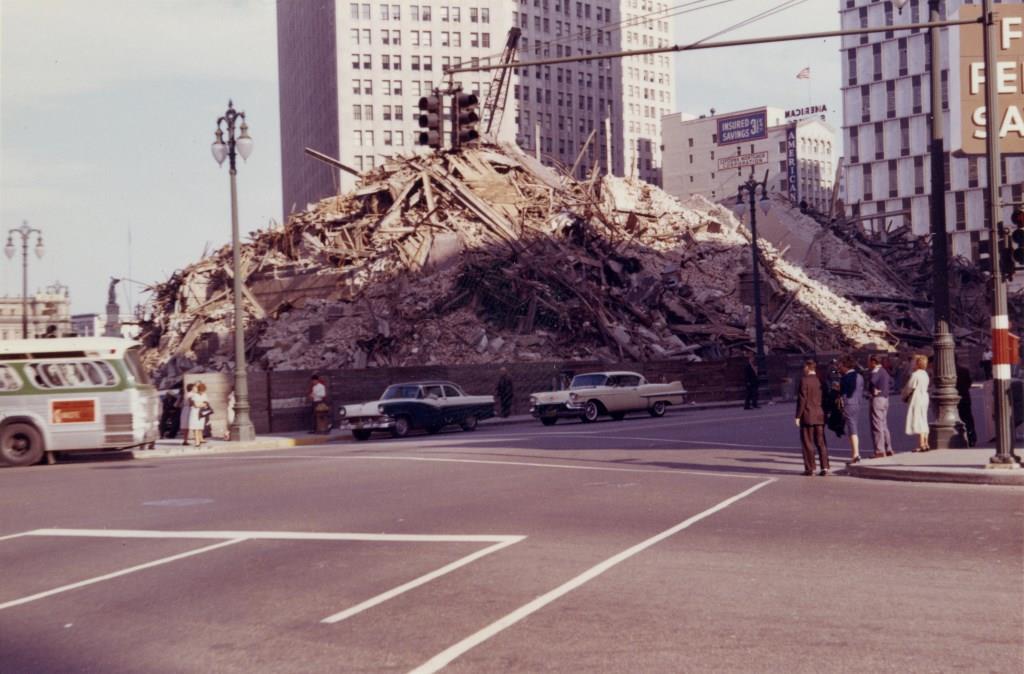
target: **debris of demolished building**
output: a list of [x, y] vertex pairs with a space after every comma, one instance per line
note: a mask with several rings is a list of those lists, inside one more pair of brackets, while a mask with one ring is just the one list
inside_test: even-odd
[[[582, 359], [612, 361], [674, 357], [694, 361], [753, 352], [751, 293], [740, 278], [750, 267], [750, 234], [727, 208], [696, 197], [683, 204], [654, 186], [636, 180], [597, 175], [580, 182], [546, 167], [513, 146], [479, 145], [456, 152], [399, 157], [362, 176], [359, 188], [345, 195], [325, 199], [280, 226], [252, 233], [242, 252], [247, 350], [252, 367], [277, 370]], [[823, 265], [808, 270], [786, 260], [774, 246], [762, 241], [765, 342], [773, 353], [797, 353], [858, 348], [890, 349], [899, 343], [901, 326], [888, 325], [880, 308], [898, 280], [880, 267], [844, 275]], [[173, 383], [186, 371], [229, 370], [232, 358], [231, 249], [224, 247], [154, 287], [142, 333], [146, 363], [162, 383]], [[826, 231], [834, 245], [848, 245], [838, 234]]]

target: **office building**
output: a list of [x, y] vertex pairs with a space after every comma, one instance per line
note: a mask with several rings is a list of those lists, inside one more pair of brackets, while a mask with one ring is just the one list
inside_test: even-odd
[[[758, 181], [764, 180], [766, 170], [770, 192], [788, 196], [790, 192], [789, 159], [789, 133], [792, 128], [796, 148], [796, 203], [803, 201], [818, 212], [827, 213], [831, 202], [838, 158], [836, 131], [818, 116], [812, 115], [799, 119], [787, 119], [784, 109], [768, 107], [726, 113], [696, 116], [682, 112], [662, 117], [665, 165], [664, 190], [682, 200], [698, 193], [713, 201], [735, 200], [739, 185], [749, 180], [752, 171]], [[737, 136], [720, 137], [720, 129], [729, 127], [730, 121], [760, 118], [761, 114], [767, 123], [763, 133], [754, 133], [755, 138], [740, 141]]]
[[[35, 338], [50, 334], [54, 336], [64, 336], [71, 333], [70, 300], [65, 287], [57, 286], [29, 295], [27, 299], [28, 338]], [[23, 335], [23, 326], [24, 304], [21, 296], [12, 297], [4, 296], [0, 298], [0, 339], [21, 339]]]
[[[442, 69], [452, 64], [489, 64], [500, 59], [510, 27], [522, 28], [519, 59], [529, 60], [665, 46], [671, 43], [672, 19], [664, 15], [669, 5], [648, 0], [538, 0], [532, 3], [477, 0], [471, 5], [392, 2], [341, 2], [337, 0], [279, 1], [277, 6], [283, 202], [286, 214], [316, 200], [352, 188], [356, 178], [304, 155], [303, 148], [311, 147], [338, 159], [357, 172], [372, 170], [388, 157], [425, 150], [416, 147], [418, 100], [436, 87], [447, 86]], [[630, 175], [661, 184], [660, 118], [670, 110], [674, 96], [672, 57], [665, 54], [618, 59], [521, 68], [512, 75], [498, 140], [514, 141], [531, 154], [539, 148], [542, 161], [570, 168], [593, 131], [594, 137], [580, 161], [577, 175], [586, 175], [595, 165], [605, 170], [609, 144], [605, 119], [609, 119], [612, 170], [618, 175]], [[453, 83], [485, 100], [494, 72], [473, 72], [454, 75]]]
[[[898, 26], [928, 21], [928, 0], [912, 0], [899, 12], [892, 3], [873, 0], [839, 0], [842, 29], [892, 26], [889, 31], [842, 38], [843, 130], [846, 156], [844, 165], [847, 216], [862, 219], [864, 228], [874, 231], [908, 226], [915, 234], [924, 235], [930, 232], [929, 200], [931, 175], [929, 148], [930, 135], [930, 54], [926, 31], [902, 29]], [[978, 243], [988, 238], [989, 217], [985, 195], [987, 179], [986, 159], [982, 156], [958, 156], [950, 151], [950, 118], [960, 116], [959, 103], [950, 96], [949, 54], [952, 42], [959, 39], [958, 29], [939, 30], [945, 151], [943, 159], [946, 222], [951, 241], [950, 254], [978, 261]], [[1024, 178], [1024, 157], [1002, 156], [1002, 202], [1021, 201]], [[944, 0], [940, 4], [943, 18], [951, 15], [966, 3], [961, 0]], [[1008, 222], [1010, 207], [1005, 207], [1003, 219]]]

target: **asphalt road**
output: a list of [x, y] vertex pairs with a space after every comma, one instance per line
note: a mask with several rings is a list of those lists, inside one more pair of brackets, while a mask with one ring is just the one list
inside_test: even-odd
[[[122, 461], [92, 461], [0, 471], [0, 672], [319, 672], [323, 671], [640, 672], [1020, 671], [1024, 656], [1024, 492], [1010, 487], [897, 483], [843, 477], [804, 477], [789, 405], [750, 410], [714, 410], [596, 424], [518, 425], [364, 443], [345, 442], [270, 452]], [[845, 443], [833, 450], [835, 468], [849, 455]]]

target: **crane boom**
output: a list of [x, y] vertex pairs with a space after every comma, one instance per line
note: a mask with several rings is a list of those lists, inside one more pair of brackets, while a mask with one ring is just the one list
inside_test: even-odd
[[[482, 110], [485, 119], [484, 133], [490, 135], [493, 127], [496, 133], [500, 126], [506, 104], [512, 72], [509, 67], [496, 70]], [[499, 63], [506, 64], [512, 63], [516, 59], [521, 31], [519, 27], [512, 26], [509, 31], [505, 47]]]

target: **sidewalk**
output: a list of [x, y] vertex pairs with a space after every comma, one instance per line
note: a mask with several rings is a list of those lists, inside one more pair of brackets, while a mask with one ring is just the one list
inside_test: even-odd
[[996, 452], [991, 448], [936, 450], [920, 453], [902, 452], [889, 457], [874, 459], [863, 459], [860, 463], [846, 466], [846, 473], [852, 477], [906, 481], [1024, 486], [1024, 468], [988, 468], [989, 460]]

